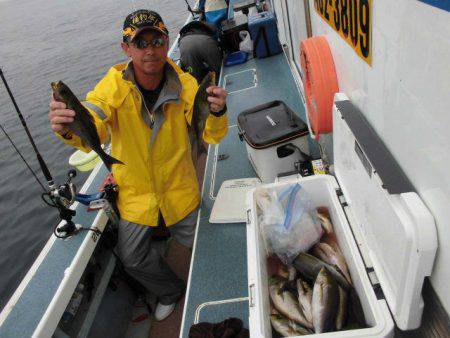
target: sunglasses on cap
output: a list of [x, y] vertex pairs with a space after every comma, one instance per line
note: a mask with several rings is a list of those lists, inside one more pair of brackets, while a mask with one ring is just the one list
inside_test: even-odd
[[148, 41], [144, 39], [139, 39], [139, 38], [132, 42], [135, 47], [139, 49], [145, 49], [149, 46], [157, 47], [161, 47], [165, 45], [166, 41], [164, 37], [157, 37], [150, 40]]

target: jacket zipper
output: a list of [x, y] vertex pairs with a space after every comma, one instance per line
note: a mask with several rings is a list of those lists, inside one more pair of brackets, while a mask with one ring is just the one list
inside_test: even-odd
[[140, 95], [144, 106], [150, 118], [150, 124], [151, 122], [150, 128], [152, 129], [154, 125], [155, 120], [154, 115], [155, 114], [151, 113], [147, 106], [143, 95], [139, 88], [136, 85], [135, 87], [137, 91], [138, 91]]
[[[148, 151], [149, 153], [149, 162], [148, 160], [149, 173], [151, 177], [150, 185], [153, 191], [156, 196], [157, 202], [157, 208], [158, 212], [157, 219], [157, 223], [159, 220], [159, 197], [157, 192], [155, 188], [154, 179], [154, 175], [153, 171], [151, 167], [151, 158], [150, 146]], [[146, 105], [144, 97], [142, 93], [136, 85], [135, 87], [136, 89], [139, 93], [141, 97], [142, 101], [143, 104], [150, 118], [150, 122], [151, 124], [150, 128], [153, 132], [154, 121], [155, 122], [154, 114], [150, 113], [150, 111]], [[151, 206], [149, 204], [149, 210]]]

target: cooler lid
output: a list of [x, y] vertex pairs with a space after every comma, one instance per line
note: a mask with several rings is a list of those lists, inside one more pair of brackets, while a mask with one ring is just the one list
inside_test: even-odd
[[245, 199], [247, 192], [256, 187], [261, 182], [259, 178], [242, 178], [238, 179], [228, 180], [223, 182], [220, 188], [212, 209], [209, 220], [210, 223], [243, 223], [247, 221], [247, 215]]
[[402, 330], [414, 329], [420, 326], [423, 304], [421, 294], [424, 277], [431, 274], [432, 268], [437, 247], [437, 236], [433, 217], [420, 198], [412, 185], [384, 144], [365, 119], [362, 113], [342, 94], [336, 94], [333, 110], [333, 146], [336, 176], [359, 232], [364, 236], [364, 247], [375, 272], [397, 325]]
[[295, 113], [282, 101], [272, 101], [244, 111], [238, 115], [238, 124], [241, 134], [249, 145], [254, 148], [260, 149], [269, 147], [274, 145], [280, 143], [309, 134], [308, 128], [304, 121]]

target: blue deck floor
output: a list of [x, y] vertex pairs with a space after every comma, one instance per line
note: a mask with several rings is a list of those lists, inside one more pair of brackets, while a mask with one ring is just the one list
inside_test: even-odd
[[[207, 162], [202, 200], [201, 213], [193, 255], [190, 280], [186, 298], [184, 323], [182, 329], [182, 337], [188, 337], [189, 330], [195, 319], [196, 310], [204, 303], [244, 297], [248, 297], [247, 270], [246, 223], [224, 224], [211, 224], [208, 220], [214, 202], [209, 195], [216, 195], [223, 181], [236, 178], [257, 177], [247, 158], [245, 146], [238, 138], [237, 117], [241, 111], [274, 100], [282, 100], [305, 121], [305, 111], [290, 69], [284, 53], [265, 59], [253, 59], [242, 65], [224, 68], [221, 80], [222, 86], [226, 76], [226, 89], [230, 92], [227, 101], [230, 131], [218, 146], [210, 146]], [[239, 302], [204, 306], [200, 312], [199, 321], [218, 322], [231, 317], [241, 318], [248, 328], [248, 301]], [[216, 147], [218, 147], [218, 154], [228, 154], [228, 159], [216, 163], [215, 184], [211, 185]], [[257, 85], [253, 87], [253, 75], [256, 71]]]

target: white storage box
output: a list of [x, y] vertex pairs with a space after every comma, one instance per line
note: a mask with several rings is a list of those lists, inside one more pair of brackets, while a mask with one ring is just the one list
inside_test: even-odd
[[[394, 327], [393, 317], [398, 327], [403, 330], [411, 330], [420, 326], [423, 304], [421, 293], [424, 277], [431, 274], [437, 243], [436, 231], [433, 218], [415, 191], [402, 191], [406, 186], [392, 185], [385, 176], [386, 168], [381, 169], [382, 173], [378, 173], [373, 164], [380, 160], [390, 162], [383, 155], [380, 147], [376, 147], [376, 157], [366, 156], [368, 149], [372, 149], [374, 139], [368, 136], [371, 145], [357, 139], [347, 124], [354, 118], [349, 115], [344, 115], [335, 105], [334, 112], [334, 145], [336, 176], [322, 175], [301, 178], [295, 177], [280, 182], [261, 186], [267, 188], [283, 186], [298, 182], [307, 193], [316, 207], [327, 207], [329, 212], [340, 247], [345, 257], [355, 289], [361, 302], [368, 328], [324, 333], [318, 336], [335, 337], [393, 337]], [[250, 336], [270, 338], [272, 334], [269, 309], [270, 299], [268, 291], [267, 258], [268, 254], [259, 228], [257, 211], [254, 195], [258, 187], [247, 194], [247, 238]], [[402, 172], [395, 168], [389, 173], [396, 174], [395, 180], [400, 181], [405, 177], [400, 177]], [[345, 101], [344, 109], [352, 110], [350, 101]], [[374, 289], [381, 287], [381, 291], [377, 298]], [[362, 130], [366, 136], [374, 130]]]
[[295, 171], [296, 170], [295, 163], [301, 161], [305, 161], [309, 151], [307, 136], [309, 132], [306, 124], [288, 107], [282, 101], [273, 101], [242, 112], [238, 117], [238, 125], [241, 140], [245, 140], [248, 157], [256, 173], [264, 183], [269, 183], [274, 181], [278, 174]]

